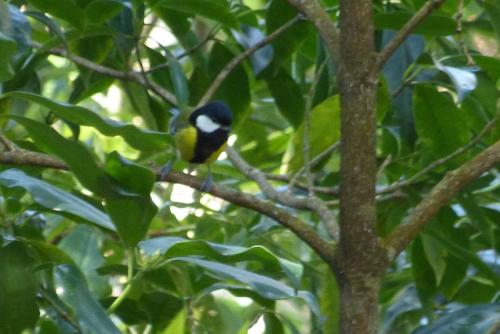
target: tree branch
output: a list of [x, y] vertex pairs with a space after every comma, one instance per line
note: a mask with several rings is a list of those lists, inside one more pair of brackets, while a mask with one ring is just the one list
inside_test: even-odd
[[420, 9], [397, 33], [390, 42], [386, 45], [384, 49], [379, 53], [376, 65], [376, 72], [380, 71], [384, 65], [398, 48], [415, 29], [421, 22], [435, 10], [441, 6], [446, 0], [428, 0]]
[[[177, 99], [172, 93], [154, 82], [150, 81], [146, 81], [142, 74], [142, 73], [134, 71], [127, 72], [121, 71], [98, 64], [79, 56], [70, 53], [64, 49], [58, 48], [53, 48], [43, 52], [64, 57], [81, 66], [96, 72], [100, 74], [122, 80], [133, 81], [149, 89], [168, 103], [175, 106], [177, 105]], [[34, 44], [34, 47], [41, 47], [39, 45]]]
[[316, 197], [297, 197], [285, 192], [279, 192], [269, 184], [264, 173], [258, 169], [248, 164], [235, 150], [229, 147], [225, 150], [229, 158], [236, 167], [245, 175], [256, 182], [265, 196], [271, 200], [293, 208], [310, 210], [316, 213], [327, 227], [330, 234], [334, 240], [338, 240], [338, 229], [335, 215], [322, 200]]
[[243, 60], [251, 55], [261, 48], [265, 46], [278, 37], [298, 22], [301, 20], [300, 16], [296, 16], [296, 17], [287, 22], [257, 43], [240, 54], [232, 59], [218, 74], [212, 83], [198, 103], [198, 107], [203, 105], [207, 103], [213, 96], [217, 90], [223, 82], [236, 66], [238, 66]]
[[[286, 210], [277, 206], [272, 202], [260, 199], [256, 196], [241, 192], [224, 186], [214, 185], [209, 192], [213, 196], [218, 197], [236, 205], [247, 208], [267, 216], [275, 220], [283, 226], [291, 231], [307, 244], [327, 263], [332, 263], [334, 251], [333, 245], [320, 237], [313, 228]], [[57, 169], [68, 170], [68, 166], [63, 162], [56, 158], [40, 153], [22, 150], [16, 150], [17, 151], [0, 152], [0, 164], [24, 166], [32, 166], [52, 168]], [[203, 181], [193, 176], [179, 172], [171, 171], [164, 179], [168, 182], [182, 184], [200, 191], [202, 187]], [[158, 180], [160, 179], [160, 169], [153, 169], [156, 175]]]
[[404, 221], [384, 240], [383, 244], [387, 251], [387, 256], [389, 260], [393, 260], [399, 253], [407, 247], [410, 243], [425, 226], [434, 215], [467, 185], [479, 177], [500, 162], [500, 141], [497, 142], [457, 169], [448, 173], [423, 199]]
[[320, 3], [316, 0], [302, 1], [304, 0], [287, 0], [289, 4], [297, 8], [297, 10], [306, 16], [314, 25], [323, 39], [332, 58], [337, 65], [340, 57], [339, 46], [339, 32], [329, 15], [322, 7]]

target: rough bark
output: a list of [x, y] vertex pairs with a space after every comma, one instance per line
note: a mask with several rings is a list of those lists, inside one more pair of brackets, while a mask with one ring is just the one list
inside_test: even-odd
[[340, 203], [340, 240], [337, 260], [334, 266], [339, 284], [341, 309], [340, 323], [341, 333], [349, 334], [356, 333], [377, 333], [378, 297], [381, 279], [385, 265], [375, 229], [376, 216], [375, 197], [376, 165], [376, 117], [375, 113], [377, 80], [377, 74], [374, 70], [376, 62], [372, 13], [372, 2], [367, 0], [342, 0], [340, 4], [340, 55], [338, 83], [340, 92], [341, 110], [341, 180]]

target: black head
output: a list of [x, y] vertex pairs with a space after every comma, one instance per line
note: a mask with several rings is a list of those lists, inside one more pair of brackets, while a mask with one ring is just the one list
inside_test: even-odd
[[226, 104], [220, 101], [215, 101], [207, 104], [197, 109], [190, 115], [189, 120], [190, 123], [195, 126], [196, 124], [196, 120], [200, 115], [204, 115], [211, 119], [215, 123], [219, 124], [223, 127], [227, 128], [231, 126], [233, 116], [231, 112]]

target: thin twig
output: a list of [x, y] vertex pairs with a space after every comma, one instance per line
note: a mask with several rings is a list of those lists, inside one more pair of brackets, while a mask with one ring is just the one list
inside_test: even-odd
[[458, 0], [458, 7], [456, 17], [457, 26], [456, 29], [457, 39], [460, 46], [467, 60], [467, 66], [476, 66], [475, 62], [472, 57], [468, 49], [465, 44], [463, 37], [463, 23], [462, 25], [463, 18], [464, 4], [464, 0]]
[[[314, 184], [312, 172], [311, 160], [310, 143], [311, 145], [310, 138], [311, 116], [313, 107], [313, 103], [318, 83], [330, 57], [326, 57], [326, 58], [317, 70], [315, 75], [312, 81], [310, 89], [308, 93], [307, 101], [306, 106], [304, 118], [303, 141], [303, 148], [304, 164], [308, 189], [309, 196], [314, 196], [314, 190], [313, 188]], [[291, 189], [289, 186], [289, 190]]]
[[19, 150], [16, 145], [5, 137], [6, 136], [0, 135], [0, 142], [4, 147], [6, 152], [7, 151], [15, 151]]
[[247, 49], [243, 52], [234, 58], [221, 70], [213, 81], [211, 85], [200, 100], [197, 106], [201, 106], [207, 103], [213, 96], [217, 90], [223, 82], [236, 66], [238, 66], [243, 60], [251, 55], [261, 48], [265, 46], [278, 37], [298, 22], [300, 21], [300, 15], [295, 17], [278, 28], [253, 46]]
[[[337, 141], [312, 159], [311, 158], [310, 165], [312, 169], [321, 161], [336, 150], [340, 145], [340, 141]], [[296, 174], [289, 178], [289, 188], [293, 188], [297, 186], [301, 188], [307, 188], [302, 186], [298, 183], [299, 177], [303, 174], [305, 169], [305, 164]], [[332, 192], [331, 188], [318, 187], [314, 187], [314, 192], [330, 195], [338, 195], [338, 191]]]
[[461, 147], [455, 151], [444, 157], [436, 160], [431, 163], [426, 167], [419, 172], [415, 174], [411, 177], [405, 180], [398, 182], [387, 187], [379, 191], [378, 194], [383, 194], [395, 191], [412, 184], [419, 180], [423, 176], [430, 172], [432, 170], [444, 164], [465, 152], [474, 146], [481, 141], [482, 137], [495, 127], [497, 121], [497, 117], [495, 117], [487, 123], [485, 127], [481, 130], [479, 134], [467, 144]]
[[[132, 71], [127, 72], [121, 71], [98, 64], [79, 56], [72, 54], [61, 48], [53, 48], [46, 51], [47, 53], [64, 57], [81, 66], [94, 71], [100, 74], [122, 80], [133, 81], [147, 88], [148, 86], [140, 72]], [[169, 91], [154, 82], [150, 82], [149, 88], [157, 95], [170, 104], [175, 106], [177, 103], [176, 97]], [[33, 43], [33, 47], [41, 47], [40, 45]]]
[[446, 0], [428, 0], [420, 9], [396, 34], [391, 41], [387, 44], [383, 50], [379, 53], [375, 69], [376, 69], [376, 72], [380, 71], [384, 65], [398, 48], [406, 39], [426, 17], [430, 15], [433, 11], [440, 7]]
[[[204, 39], [192, 47], [188, 49], [176, 56], [177, 59], [180, 60], [183, 58], [188, 56], [194, 53], [214, 38], [215, 35], [217, 34], [221, 27], [220, 25], [215, 25], [211, 30], [204, 38]], [[165, 68], [166, 68], [170, 65], [167, 63], [163, 63], [165, 64], [160, 64], [150, 68], [145, 73], [149, 74], [158, 70]], [[159, 44], [156, 40], [154, 41]]]

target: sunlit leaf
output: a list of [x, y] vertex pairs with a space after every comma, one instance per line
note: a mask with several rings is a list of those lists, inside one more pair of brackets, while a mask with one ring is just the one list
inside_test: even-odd
[[46, 182], [27, 175], [20, 170], [10, 169], [0, 173], [0, 184], [7, 187], [21, 187], [27, 190], [31, 195], [34, 201], [46, 208], [53, 211], [65, 213], [71, 216], [76, 216], [85, 221], [110, 230], [114, 231], [115, 229], [109, 218], [106, 214], [90, 204], [72, 194], [62, 190]]
[[105, 311], [88, 289], [85, 279], [75, 266], [68, 265], [59, 265], [54, 269], [55, 287], [59, 297], [65, 304], [71, 308], [80, 326], [82, 333], [87, 334], [95, 333], [96, 334], [119, 334], [121, 333], [108, 316]]
[[[340, 113], [339, 96], [335, 95], [318, 104], [312, 111], [310, 115], [310, 131], [309, 135], [310, 141], [310, 159], [313, 159], [339, 140], [340, 136]], [[293, 135], [292, 139], [286, 154], [284, 157], [285, 163], [288, 163], [288, 170], [295, 172], [299, 170], [304, 165], [304, 124], [302, 124]]]
[[302, 266], [278, 257], [262, 246], [244, 247], [209, 242], [201, 240], [190, 240], [178, 237], [161, 237], [142, 241], [139, 246], [146, 256], [153, 256], [156, 254], [161, 254], [163, 259], [167, 259], [180, 256], [188, 256], [197, 255], [223, 262], [227, 262], [231, 263], [245, 261], [257, 261], [263, 265], [266, 271], [281, 271], [287, 275], [295, 286], [298, 286], [302, 275]]
[[198, 258], [184, 257], [171, 258], [170, 261], [179, 261], [191, 263], [205, 268], [219, 277], [223, 278], [232, 279], [248, 285], [264, 298], [277, 300], [281, 299], [296, 298], [300, 298], [307, 302], [308, 305], [315, 314], [319, 315], [319, 308], [316, 300], [313, 295], [306, 291], [301, 290], [297, 291], [290, 287], [278, 281], [262, 275], [257, 274], [220, 263], [204, 260]]
[[103, 134], [109, 136], [120, 136], [131, 146], [139, 150], [156, 150], [164, 148], [171, 140], [170, 136], [164, 133], [144, 129], [140, 129], [131, 124], [127, 124], [114, 120], [104, 118], [94, 112], [82, 107], [61, 102], [57, 102], [37, 94], [21, 92], [10, 92], [3, 95], [24, 99], [48, 108], [55, 114], [67, 121], [83, 126], [91, 126]]

